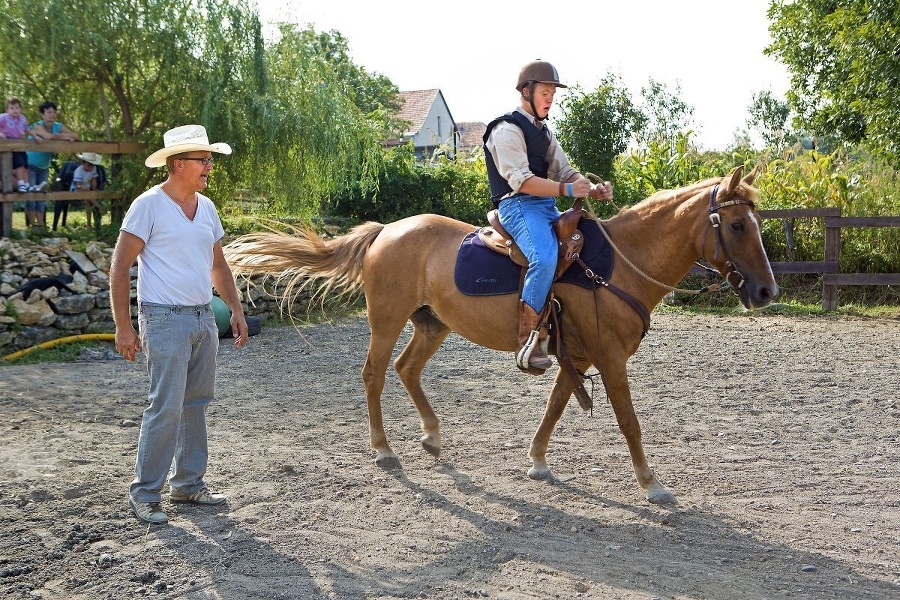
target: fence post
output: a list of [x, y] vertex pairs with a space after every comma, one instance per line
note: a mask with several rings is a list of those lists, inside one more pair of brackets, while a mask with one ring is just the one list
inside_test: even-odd
[[[14, 188], [15, 182], [12, 166], [12, 152], [0, 152], [0, 193], [5, 194], [13, 192]], [[0, 237], [9, 237], [12, 231], [13, 203], [7, 202], [2, 202], [2, 221], [0, 221]]]
[[[824, 257], [826, 264], [830, 263], [835, 264], [834, 273], [840, 273], [841, 228], [836, 226], [831, 228], [826, 225], [825, 230], [825, 238]], [[822, 301], [823, 310], [836, 310], [838, 306], [839, 286], [825, 283], [826, 278], [823, 276]]]

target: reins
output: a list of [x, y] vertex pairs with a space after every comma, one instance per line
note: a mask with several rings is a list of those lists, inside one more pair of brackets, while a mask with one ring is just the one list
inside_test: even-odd
[[[714, 257], [718, 256], [720, 246], [726, 258], [727, 273], [723, 274], [715, 269], [696, 262], [697, 265], [708, 272], [724, 277], [725, 282], [707, 285], [699, 289], [686, 289], [674, 287], [659, 281], [646, 273], [631, 261], [616, 245], [607, 231], [591, 208], [589, 202], [585, 199], [589, 214], [598, 221], [599, 228], [617, 256], [637, 274], [648, 281], [671, 292], [690, 295], [697, 295], [709, 292], [715, 292], [730, 288], [737, 292], [744, 283], [744, 278], [731, 261], [726, 249], [720, 228], [721, 218], [718, 213], [719, 209], [733, 205], [745, 204], [755, 206], [752, 202], [739, 199], [721, 203], [715, 203], [719, 185], [714, 185], [710, 192], [709, 220], [701, 247], [701, 252], [705, 252], [706, 238], [711, 227], [716, 231], [716, 246]], [[589, 278], [594, 279], [593, 272], [587, 269], [586, 274]], [[737, 275], [737, 283], [732, 283], [731, 277]], [[579, 262], [580, 266], [585, 269], [585, 264]], [[701, 254], [702, 259], [706, 260], [705, 256]]]

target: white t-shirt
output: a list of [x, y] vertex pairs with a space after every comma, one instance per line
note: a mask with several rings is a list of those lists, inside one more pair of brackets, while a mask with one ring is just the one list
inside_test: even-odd
[[121, 229], [140, 238], [146, 244], [138, 257], [138, 274], [137, 291], [139, 301], [180, 306], [193, 306], [209, 303], [212, 298], [211, 274], [214, 244], [224, 236], [224, 230], [214, 205], [209, 198], [198, 193], [198, 208], [193, 220], [188, 219], [178, 204], [157, 185], [140, 195], [132, 204], [125, 215]]
[[93, 179], [98, 178], [99, 174], [96, 165], [89, 171], [85, 169], [83, 165], [79, 165], [75, 170], [73, 175], [72, 184], [70, 190], [75, 191], [77, 190], [76, 183], [82, 183], [86, 188], [90, 188], [90, 181]]

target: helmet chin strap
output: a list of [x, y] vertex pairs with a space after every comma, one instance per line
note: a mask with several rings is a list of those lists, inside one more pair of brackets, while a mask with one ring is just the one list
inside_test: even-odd
[[533, 116], [538, 121], [544, 121], [549, 115], [549, 113], [543, 117], [539, 117], [537, 109], [533, 99], [533, 88], [534, 82], [530, 82], [525, 86], [528, 91], [528, 97]]

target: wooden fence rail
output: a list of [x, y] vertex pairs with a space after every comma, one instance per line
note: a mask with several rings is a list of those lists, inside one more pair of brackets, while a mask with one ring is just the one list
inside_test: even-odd
[[761, 210], [760, 214], [763, 219], [780, 219], [784, 221], [789, 250], [793, 247], [793, 221], [798, 218], [824, 218], [825, 237], [824, 256], [822, 261], [796, 261], [772, 263], [773, 273], [802, 274], [823, 274], [822, 305], [824, 310], [835, 310], [838, 306], [839, 287], [851, 285], [900, 285], [900, 273], [840, 273], [841, 230], [847, 228], [900, 227], [900, 217], [889, 216], [881, 217], [841, 217], [840, 208], [826, 207], [827, 208]]

